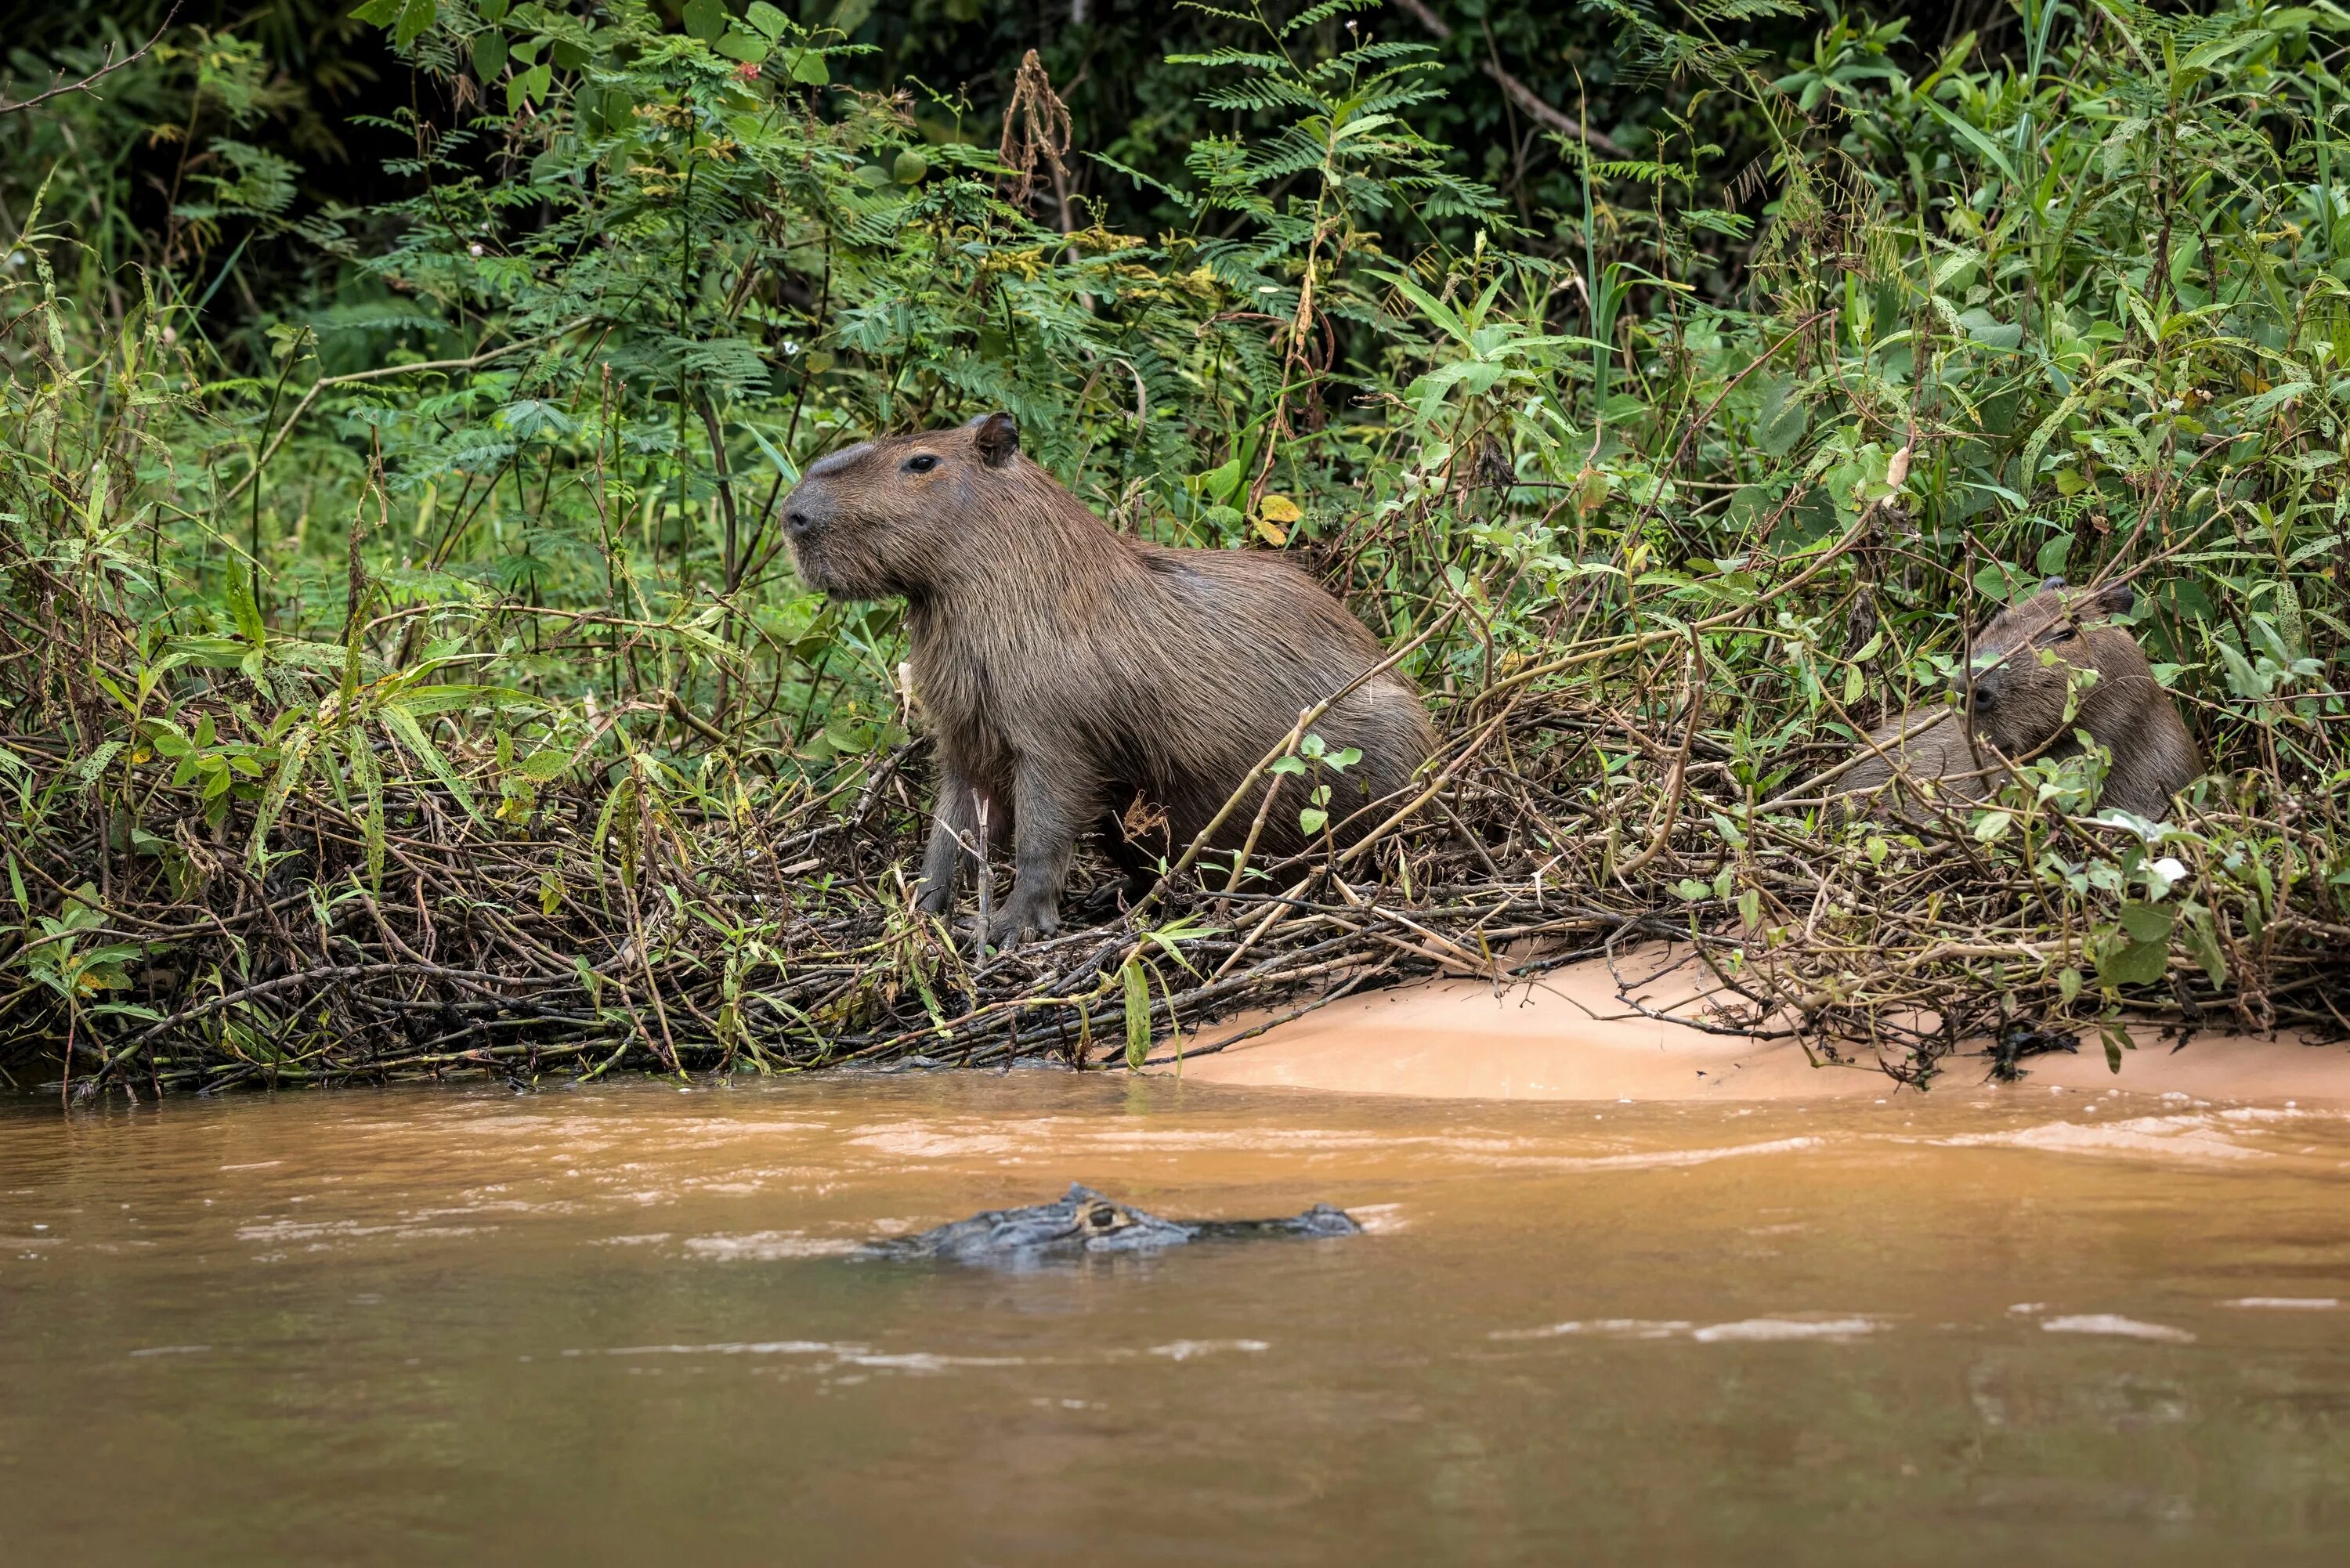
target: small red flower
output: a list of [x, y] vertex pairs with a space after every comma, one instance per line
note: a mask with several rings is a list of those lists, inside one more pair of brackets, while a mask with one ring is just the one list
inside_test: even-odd
[[739, 64], [736, 69], [736, 74], [741, 80], [749, 81], [757, 79], [761, 72], [760, 63], [753, 61], [745, 61]]

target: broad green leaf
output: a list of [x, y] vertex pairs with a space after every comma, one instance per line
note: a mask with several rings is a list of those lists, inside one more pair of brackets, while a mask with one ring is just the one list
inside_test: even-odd
[[2170, 935], [2176, 909], [2171, 904], [2152, 904], [2134, 901], [2124, 905], [2120, 914], [2121, 925], [2136, 941], [2147, 943], [2167, 942]]
[[438, 16], [438, 0], [406, 0], [399, 15], [394, 35], [395, 46], [404, 48], [411, 45], [434, 24]]
[[2211, 915], [2207, 911], [2199, 910], [2188, 923], [2183, 940], [2188, 949], [2202, 965], [2213, 988], [2224, 987], [2227, 981], [2228, 968], [2224, 953], [2219, 941]]
[[2035, 557], [2035, 568], [2043, 577], [2063, 574], [2074, 540], [2070, 532], [2055, 535], [2043, 544]]
[[1768, 456], [1783, 457], [1800, 441], [1809, 424], [1810, 410], [1798, 393], [1801, 382], [1793, 376], [1778, 379], [1767, 389], [1753, 427], [1754, 441]]
[[714, 46], [716, 52], [727, 57], [753, 64], [763, 62], [770, 53], [771, 46], [766, 39], [754, 33], [737, 27], [729, 30]]
[[454, 684], [433, 684], [410, 687], [387, 698], [383, 705], [387, 710], [395, 709], [421, 719], [445, 712], [483, 708], [536, 710], [544, 706], [543, 701], [515, 688]]
[[1956, 319], [1970, 341], [1990, 348], [2010, 351], [2017, 349], [2022, 342], [2023, 329], [2020, 325], [2001, 322], [1987, 310], [1976, 307], [1961, 312]]
[[473, 67], [476, 77], [485, 83], [497, 78], [505, 68], [508, 52], [506, 40], [503, 33], [493, 27], [476, 34], [472, 42], [470, 51]]
[[2108, 986], [2152, 984], [2160, 980], [2167, 971], [2168, 950], [2167, 942], [2149, 942], [2132, 940], [2119, 945], [2098, 961], [2100, 981]]
[[1130, 1070], [1139, 1071], [1147, 1061], [1152, 1038], [1152, 1029], [1147, 973], [1139, 955], [1128, 959], [1121, 971], [1126, 1039], [1126, 1061]]

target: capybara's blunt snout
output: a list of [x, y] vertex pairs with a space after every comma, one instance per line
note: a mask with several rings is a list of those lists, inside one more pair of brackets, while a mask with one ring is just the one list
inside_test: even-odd
[[803, 580], [812, 587], [837, 592], [850, 589], [848, 564], [839, 558], [846, 537], [842, 533], [843, 508], [835, 480], [814, 464], [785, 498], [783, 511], [785, 539]]
[[833, 509], [827, 485], [822, 477], [810, 473], [803, 477], [785, 498], [784, 514], [787, 533], [795, 543], [811, 539], [823, 531]]

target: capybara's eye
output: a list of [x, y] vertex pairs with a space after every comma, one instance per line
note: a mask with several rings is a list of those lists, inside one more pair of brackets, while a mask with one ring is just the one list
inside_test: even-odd
[[926, 473], [935, 469], [940, 460], [936, 456], [929, 454], [920, 454], [909, 459], [903, 466], [906, 472], [917, 473]]

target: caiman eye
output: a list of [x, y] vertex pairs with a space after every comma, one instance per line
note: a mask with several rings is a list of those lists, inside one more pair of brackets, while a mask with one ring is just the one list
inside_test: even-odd
[[916, 473], [926, 473], [933, 470], [938, 466], [939, 459], [932, 454], [920, 454], [907, 460], [903, 466], [906, 472]]

